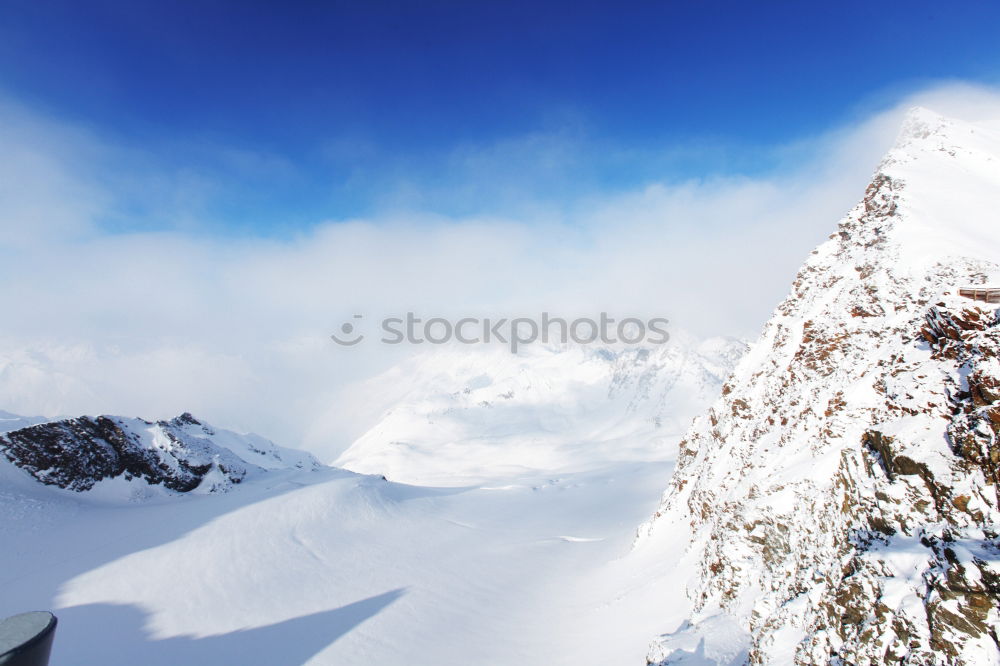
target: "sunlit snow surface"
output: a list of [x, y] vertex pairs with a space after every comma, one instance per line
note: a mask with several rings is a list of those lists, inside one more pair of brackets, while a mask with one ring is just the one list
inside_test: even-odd
[[373, 402], [389, 399], [389, 406], [374, 425], [333, 463], [358, 472], [384, 474], [393, 481], [447, 485], [478, 483], [533, 471], [576, 471], [601, 467], [611, 461], [673, 460], [677, 443], [693, 417], [712, 399], [746, 348], [740, 341], [718, 338], [699, 343], [677, 334], [667, 345], [638, 348], [537, 347], [515, 356], [502, 349], [469, 350], [459, 347], [419, 355], [357, 388]]
[[[186, 497], [144, 506], [102, 505], [25, 489], [2, 493], [3, 611], [54, 606], [61, 623], [53, 663], [134, 664], [218, 663], [223, 664], [378, 663], [463, 664], [473, 657], [487, 663], [574, 663], [574, 655], [588, 664], [599, 653], [606, 663], [642, 661], [647, 640], [662, 618], [643, 615], [655, 589], [615, 560], [627, 552], [634, 531], [669, 472], [669, 464], [623, 464], [596, 474], [519, 478], [506, 490], [406, 486], [336, 470], [287, 474], [216, 497]], [[625, 594], [630, 585], [640, 588], [638, 598]]]
[[[678, 434], [715, 394], [744, 347], [740, 342], [720, 340], [697, 344], [682, 341], [650, 350], [545, 349], [518, 356], [486, 350], [453, 349], [419, 357], [359, 388], [390, 405], [339, 462], [369, 474], [331, 467], [314, 470], [272, 469], [224, 492], [197, 496], [172, 493], [136, 493], [124, 479], [102, 482], [101, 492], [75, 493], [43, 486], [0, 457], [0, 614], [51, 607], [61, 619], [52, 664], [468, 664], [642, 664], [649, 638], [662, 626], [661, 600], [670, 588], [662, 552], [683, 548], [684, 539], [667, 537], [655, 556], [630, 552], [636, 528], [651, 512], [671, 471]], [[687, 614], [683, 602], [676, 610], [676, 623]]]

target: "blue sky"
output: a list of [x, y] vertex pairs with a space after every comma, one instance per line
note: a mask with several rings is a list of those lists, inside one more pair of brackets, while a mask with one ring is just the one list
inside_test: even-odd
[[0, 91], [33, 111], [88, 130], [115, 149], [96, 173], [121, 195], [103, 220], [110, 228], [167, 228], [183, 217], [186, 225], [210, 232], [280, 236], [323, 221], [404, 209], [449, 215], [517, 215], [534, 206], [566, 212], [585, 197], [649, 184], [795, 168], [787, 146], [864, 115], [932, 81], [951, 79], [995, 83], [1000, 62], [1000, 5], [988, 2], [881, 4], [872, 3], [730, 2], [192, 2], [9, 0], [0, 5]]
[[[27, 414], [119, 413], [164, 418], [189, 410], [215, 423], [321, 448], [346, 437], [354, 382], [373, 376], [399, 360], [383, 346], [334, 350], [328, 334], [360, 312], [370, 321], [411, 310], [429, 316], [560, 316], [667, 317], [676, 340], [721, 335], [755, 337], [810, 252], [861, 197], [879, 160], [893, 143], [907, 108], [918, 104], [969, 121], [1000, 118], [1000, 7], [981, 3], [883, 5], [801, 2], [711, 3], [476, 3], [301, 3], [6, 0], [0, 3], [0, 198], [0, 409]], [[722, 303], [705, 295], [725, 292], [739, 282], [743, 295]]]

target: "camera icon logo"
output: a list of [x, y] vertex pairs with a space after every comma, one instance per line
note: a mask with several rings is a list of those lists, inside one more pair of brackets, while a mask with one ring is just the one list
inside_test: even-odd
[[[330, 336], [337, 344], [344, 346], [353, 346], [359, 343], [364, 339], [364, 335], [359, 333], [353, 338], [349, 337], [355, 332], [355, 325], [349, 321], [343, 323], [340, 327], [340, 331], [346, 338], [342, 339], [335, 333]], [[364, 315], [356, 314], [352, 316], [355, 319], [362, 319]]]

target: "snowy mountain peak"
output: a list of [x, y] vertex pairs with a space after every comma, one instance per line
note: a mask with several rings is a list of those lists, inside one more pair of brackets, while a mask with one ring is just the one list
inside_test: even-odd
[[188, 412], [168, 421], [151, 422], [140, 419], [114, 416], [82, 417], [34, 424], [0, 434], [0, 453], [11, 463], [42, 483], [74, 491], [88, 491], [111, 482], [132, 482], [127, 494], [132, 497], [156, 486], [175, 492], [211, 492], [225, 490], [255, 474], [278, 469], [316, 469], [320, 464], [308, 453], [280, 447], [261, 437], [215, 428], [198, 420]]
[[957, 158], [962, 151], [967, 153], [982, 150], [993, 152], [996, 147], [997, 136], [992, 122], [980, 122], [974, 123], [946, 116], [924, 107], [914, 107], [909, 110], [905, 116], [895, 142], [882, 165], [906, 162], [928, 154], [935, 154], [939, 157]]
[[918, 145], [920, 142], [943, 137], [947, 132], [949, 128], [954, 127], [955, 121], [925, 107], [917, 106], [909, 109], [904, 118], [895, 146], [897, 149], [912, 145]]
[[[899, 142], [879, 168], [860, 203], [840, 223], [836, 231], [803, 265], [789, 294], [723, 389], [723, 395], [692, 427], [681, 446], [678, 466], [651, 529], [688, 529], [697, 570], [688, 587], [694, 622], [654, 643], [650, 663], [673, 663], [683, 648], [704, 638], [709, 650], [729, 658], [740, 652], [757, 664], [871, 664], [897, 660], [915, 664], [950, 663], [1000, 663], [995, 627], [1000, 613], [1000, 507], [997, 494], [1000, 429], [1000, 319], [995, 309], [958, 296], [959, 285], [985, 283], [1000, 273], [1000, 226], [994, 201], [1000, 189], [1000, 143], [992, 129], [946, 119], [922, 108], [910, 112]], [[712, 628], [722, 622], [740, 628], [727, 644], [713, 646]], [[742, 646], [730, 644], [736, 633], [745, 637]]]

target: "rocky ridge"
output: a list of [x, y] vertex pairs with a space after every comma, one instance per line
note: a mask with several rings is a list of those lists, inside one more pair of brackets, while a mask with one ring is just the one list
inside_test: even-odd
[[677, 647], [700, 633], [703, 651], [720, 616], [729, 618], [746, 636], [741, 661], [757, 664], [1000, 664], [1000, 475], [1000, 319], [996, 308], [958, 296], [959, 286], [990, 283], [1000, 276], [1000, 226], [994, 201], [1000, 192], [1000, 136], [995, 125], [963, 123], [918, 108], [910, 113], [896, 146], [880, 165], [861, 202], [841, 221], [835, 233], [809, 257], [760, 338], [722, 389], [723, 396], [694, 423], [681, 445], [678, 466], [656, 515], [639, 536], [673, 520], [688, 523], [699, 570], [686, 589], [696, 612], [690, 624], [653, 642], [647, 661], [652, 664], [679, 664], [695, 654]]
[[83, 417], [51, 421], [13, 430], [0, 434], [0, 452], [6, 459], [41, 483], [79, 492], [91, 490], [102, 481], [114, 479], [147, 484], [180, 493], [225, 491], [252, 475], [270, 469], [288, 468], [309, 469], [320, 465], [310, 454], [280, 447], [262, 438], [214, 428], [186, 413], [171, 420], [154, 422], [114, 416]]

